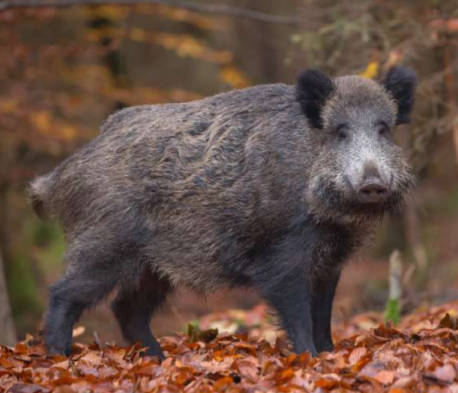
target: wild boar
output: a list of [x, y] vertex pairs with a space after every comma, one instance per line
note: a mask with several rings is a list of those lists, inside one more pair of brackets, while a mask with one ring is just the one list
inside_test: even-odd
[[52, 215], [61, 222], [68, 244], [65, 259], [68, 265], [66, 273], [51, 289], [48, 311], [45, 320], [46, 343], [50, 352], [71, 354], [72, 327], [85, 309], [98, 303], [112, 291], [118, 291], [112, 307], [126, 339], [146, 346], [148, 355], [163, 356], [159, 345], [149, 329], [150, 318], [174, 288], [183, 285], [208, 293], [222, 287], [253, 286], [276, 310], [296, 352], [308, 351], [313, 355], [333, 348], [330, 324], [332, 303], [342, 266], [380, 217], [399, 208], [413, 182], [413, 177], [402, 151], [393, 141], [394, 126], [407, 122], [412, 108], [416, 77], [413, 71], [398, 65], [390, 70], [380, 83], [357, 76], [329, 77], [317, 70], [303, 71], [295, 86], [283, 84], [262, 85], [228, 92], [194, 102], [130, 107], [114, 114], [105, 121], [98, 136], [47, 174], [31, 182], [30, 194], [33, 207], [41, 216]]

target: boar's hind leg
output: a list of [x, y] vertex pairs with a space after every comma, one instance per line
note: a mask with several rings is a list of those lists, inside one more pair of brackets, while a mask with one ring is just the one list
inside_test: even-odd
[[157, 356], [162, 360], [164, 357], [159, 344], [151, 332], [149, 324], [151, 317], [154, 312], [164, 301], [170, 289], [170, 283], [165, 279], [159, 277], [147, 269], [143, 275], [138, 286], [121, 288], [117, 296], [112, 304], [112, 309], [120, 325], [124, 337], [130, 344], [139, 343], [147, 348], [146, 354], [152, 356]]
[[335, 291], [340, 275], [340, 268], [335, 268], [314, 279], [313, 292], [312, 312], [314, 341], [316, 348], [319, 352], [333, 350], [333, 346], [331, 332], [331, 315], [332, 307]]
[[276, 281], [276, 274], [271, 274], [271, 280], [262, 280], [258, 285], [264, 298], [275, 308], [279, 315], [281, 322], [293, 344], [293, 348], [296, 353], [310, 352], [314, 357], [317, 353], [313, 340], [311, 310], [311, 290], [309, 281], [305, 274], [304, 269], [296, 268], [283, 277], [280, 281]]
[[[70, 355], [71, 351], [73, 325], [78, 320], [84, 309], [96, 304], [109, 294], [118, 280], [116, 270], [107, 266], [95, 266], [91, 263], [88, 263], [94, 259], [88, 259], [84, 261], [76, 262], [75, 266], [71, 266], [64, 277], [51, 287], [48, 310], [45, 320], [45, 341], [49, 352]], [[89, 253], [83, 253], [88, 258], [90, 258]]]

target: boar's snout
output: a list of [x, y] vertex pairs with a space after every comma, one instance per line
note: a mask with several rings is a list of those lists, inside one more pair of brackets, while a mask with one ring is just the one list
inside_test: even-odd
[[389, 196], [388, 187], [382, 182], [380, 178], [374, 178], [374, 177], [367, 180], [362, 184], [358, 190], [358, 196], [359, 200], [363, 203], [377, 203], [384, 202], [387, 198]]
[[389, 196], [389, 187], [383, 180], [376, 166], [372, 163], [365, 164], [364, 173], [362, 180], [357, 188], [357, 197], [361, 203], [381, 203], [387, 200]]

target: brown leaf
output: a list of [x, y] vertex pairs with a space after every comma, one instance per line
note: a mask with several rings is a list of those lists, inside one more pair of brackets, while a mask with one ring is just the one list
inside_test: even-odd
[[18, 384], [14, 384], [11, 388], [9, 388], [7, 393], [46, 393], [50, 391], [50, 390], [41, 386], [33, 384], [17, 383]]
[[5, 368], [12, 368], [17, 366], [21, 364], [21, 363], [17, 361], [15, 363], [13, 358], [12, 360], [11, 360], [7, 358], [0, 357], [0, 366], [4, 367]]
[[393, 382], [394, 378], [394, 371], [384, 370], [379, 372], [373, 378], [385, 385], [391, 384]]
[[228, 376], [226, 376], [219, 379], [214, 383], [213, 388], [214, 390], [218, 391], [223, 390], [228, 387], [233, 385], [234, 383], [234, 379]]
[[316, 381], [315, 385], [318, 387], [330, 390], [331, 389], [337, 386], [339, 382], [337, 380], [333, 379], [324, 378]]
[[452, 364], [448, 363], [444, 365], [439, 367], [438, 367], [433, 371], [432, 375], [439, 380], [446, 382], [452, 382], [455, 380], [456, 376], [456, 371]]
[[57, 388], [53, 390], [53, 393], [76, 393], [76, 392], [71, 386], [65, 385], [61, 385], [63, 386], [58, 386]]
[[444, 328], [457, 329], [457, 319], [452, 317], [449, 313], [446, 313], [444, 317], [440, 320], [438, 327], [440, 328]]
[[284, 369], [278, 376], [277, 374], [277, 381], [281, 383], [285, 383], [287, 381], [291, 380], [295, 375], [294, 370], [291, 368], [286, 368], [288, 369]]
[[359, 361], [362, 357], [366, 355], [367, 351], [367, 348], [363, 347], [357, 347], [351, 352], [348, 358], [348, 361], [350, 365], [352, 365]]
[[258, 369], [254, 365], [246, 364], [247, 363], [240, 365], [239, 364], [238, 368], [240, 375], [244, 378], [251, 382], [256, 382], [258, 378]]
[[410, 376], [403, 377], [394, 382], [393, 387], [394, 388], [401, 388], [399, 389], [411, 387], [416, 381], [416, 379], [414, 375], [408, 375]]

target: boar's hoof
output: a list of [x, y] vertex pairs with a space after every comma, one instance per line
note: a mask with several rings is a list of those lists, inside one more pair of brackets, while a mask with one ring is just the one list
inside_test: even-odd
[[319, 352], [321, 353], [322, 352], [332, 352], [334, 349], [334, 345], [332, 343], [328, 343], [319, 348]]
[[313, 347], [314, 348], [309, 348], [301, 350], [292, 350], [297, 354], [308, 353], [313, 357], [314, 357], [318, 356], [319, 352]]
[[157, 357], [161, 363], [165, 358], [165, 357], [162, 351], [162, 350], [155, 348], [148, 347], [147, 350], [141, 353], [142, 356], [146, 356]]
[[67, 345], [63, 345], [48, 344], [46, 345], [49, 356], [50, 355], [64, 355], [68, 357], [70, 357], [72, 353], [72, 346], [71, 344]]

